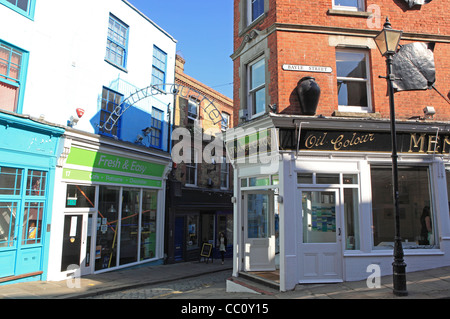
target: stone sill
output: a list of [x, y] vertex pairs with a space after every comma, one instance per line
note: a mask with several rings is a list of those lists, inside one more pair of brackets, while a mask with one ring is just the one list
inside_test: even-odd
[[332, 115], [332, 116], [337, 117], [343, 117], [362, 118], [374, 118], [378, 119], [381, 118], [381, 114], [377, 112], [373, 113], [354, 112], [350, 112], [334, 111], [334, 112]]
[[372, 16], [373, 13], [371, 12], [359, 11], [343, 10], [333, 9], [329, 9], [327, 12], [328, 15], [336, 15], [345, 16], [360, 17], [367, 18], [371, 16]]

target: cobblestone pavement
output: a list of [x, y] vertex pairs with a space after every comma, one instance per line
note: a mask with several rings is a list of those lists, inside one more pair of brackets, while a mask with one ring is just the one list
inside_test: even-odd
[[226, 296], [226, 279], [231, 276], [231, 270], [227, 270], [211, 274], [175, 281], [174, 282], [148, 286], [109, 293], [99, 295], [85, 298], [86, 299], [162, 299], [185, 298], [196, 298], [192, 296], [199, 294], [204, 290], [214, 289], [214, 297], [218, 298], [217, 291]]

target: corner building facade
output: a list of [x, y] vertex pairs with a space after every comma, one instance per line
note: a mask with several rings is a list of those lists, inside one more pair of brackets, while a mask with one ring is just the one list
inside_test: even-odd
[[[394, 211], [392, 196], [392, 174], [390, 118], [386, 79], [386, 64], [374, 41], [388, 16], [393, 29], [403, 30], [400, 46], [412, 44], [424, 47], [433, 57], [435, 80], [427, 88], [395, 92], [395, 104], [399, 160], [400, 230], [408, 272], [450, 264], [449, 173], [449, 110], [448, 89], [450, 81], [450, 33], [449, 16], [442, 2], [433, 1], [410, 6], [408, 1], [342, 1], [338, 0], [300, 1], [257, 1], [235, 0], [234, 45], [234, 101], [236, 130], [227, 133], [227, 147], [234, 169], [234, 277], [244, 273], [276, 272], [281, 290], [289, 290], [302, 283], [351, 281], [367, 279], [370, 264], [379, 266], [383, 276], [392, 273], [394, 230]], [[305, 80], [321, 91], [317, 109], [307, 110], [300, 101], [299, 90]]]

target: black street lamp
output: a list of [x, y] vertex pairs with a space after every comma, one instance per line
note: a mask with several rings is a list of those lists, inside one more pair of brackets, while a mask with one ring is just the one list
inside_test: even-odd
[[400, 236], [400, 224], [398, 178], [398, 165], [397, 144], [395, 120], [395, 113], [394, 96], [393, 81], [396, 79], [392, 71], [393, 56], [396, 52], [402, 35], [402, 31], [392, 29], [388, 18], [387, 17], [383, 29], [374, 39], [381, 54], [386, 57], [387, 71], [387, 78], [388, 87], [390, 110], [391, 135], [392, 141], [392, 166], [393, 188], [393, 197], [395, 213], [395, 226], [394, 249], [393, 276], [393, 291], [396, 296], [404, 296], [408, 295], [406, 284], [406, 264], [403, 259], [404, 253], [403, 254], [402, 240]]

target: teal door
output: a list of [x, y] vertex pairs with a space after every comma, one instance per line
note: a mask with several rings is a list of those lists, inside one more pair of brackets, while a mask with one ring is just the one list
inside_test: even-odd
[[46, 184], [47, 172], [34, 170], [5, 167], [0, 167], [0, 278], [34, 273], [42, 271], [43, 240], [45, 232], [44, 226], [46, 218], [45, 213]]

